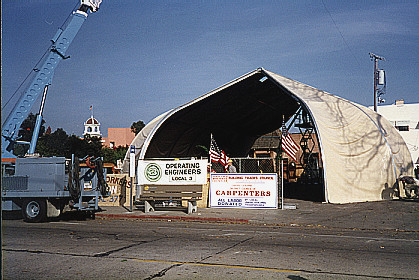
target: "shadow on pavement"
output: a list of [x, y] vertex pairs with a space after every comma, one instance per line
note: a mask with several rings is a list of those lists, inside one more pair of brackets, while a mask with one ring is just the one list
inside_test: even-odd
[[[51, 217], [47, 218], [46, 222], [68, 221], [76, 221], [89, 220], [95, 219], [95, 214], [94, 212], [82, 211], [69, 211], [62, 213], [60, 216], [56, 217]], [[5, 220], [22, 220], [23, 218], [22, 214], [20, 210], [16, 210], [18, 211], [2, 211], [2, 219]]]
[[16, 211], [2, 211], [2, 219], [5, 220], [14, 220], [23, 219], [23, 218], [22, 214], [20, 210]]

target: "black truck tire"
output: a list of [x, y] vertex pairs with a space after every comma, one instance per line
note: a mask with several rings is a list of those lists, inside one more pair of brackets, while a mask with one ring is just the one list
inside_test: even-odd
[[32, 223], [45, 221], [47, 217], [47, 204], [45, 199], [35, 198], [24, 199], [22, 206], [22, 213], [24, 220], [24, 221], [29, 222], [34, 222]]

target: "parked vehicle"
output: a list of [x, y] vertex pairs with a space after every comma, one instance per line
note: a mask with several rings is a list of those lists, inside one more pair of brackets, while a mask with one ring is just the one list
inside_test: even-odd
[[[82, 211], [99, 211], [98, 202], [101, 197], [109, 195], [102, 159], [89, 157], [80, 160], [73, 156], [70, 160], [63, 157], [44, 157], [34, 154], [42, 121], [42, 114], [48, 88], [51, 84], [54, 72], [59, 62], [67, 58], [66, 51], [84, 22], [87, 18], [89, 10], [92, 14], [98, 10], [101, 0], [82, 0], [80, 6], [72, 15], [64, 28], [58, 30], [46, 55], [34, 69], [34, 75], [27, 88], [18, 101], [2, 126], [2, 211], [21, 210], [25, 220], [29, 222], [37, 222], [42, 221], [49, 217], [57, 216], [66, 208], [74, 209]], [[42, 99], [41, 106], [37, 117], [31, 143], [19, 141], [18, 134], [20, 127], [42, 92]], [[13, 152], [15, 143], [30, 145], [28, 154], [23, 158], [16, 158]], [[80, 163], [85, 161], [89, 163], [87, 168], [80, 168]]]
[[411, 176], [408, 176], [404, 175], [399, 178], [400, 180], [403, 184], [406, 196], [406, 197], [411, 198], [419, 198], [419, 180]]

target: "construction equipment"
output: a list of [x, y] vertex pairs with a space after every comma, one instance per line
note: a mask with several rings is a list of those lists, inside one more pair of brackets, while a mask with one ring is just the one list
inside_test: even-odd
[[[77, 10], [73, 12], [66, 25], [58, 30], [46, 54], [39, 64], [33, 69], [34, 75], [28, 87], [18, 101], [2, 126], [2, 210], [21, 210], [25, 220], [31, 222], [43, 221], [48, 217], [58, 216], [66, 207], [78, 210], [94, 211], [99, 209], [98, 204], [99, 198], [108, 195], [108, 190], [102, 160], [98, 158], [87, 157], [81, 160], [73, 156], [71, 160], [63, 157], [42, 157], [34, 154], [41, 125], [43, 108], [48, 88], [51, 84], [54, 72], [59, 62], [67, 58], [66, 51], [84, 22], [87, 18], [88, 12], [93, 13], [98, 10], [101, 0], [82, 0]], [[13, 152], [15, 143], [19, 143], [18, 133], [22, 123], [29, 114], [31, 109], [41, 94], [43, 95], [40, 109], [35, 126], [27, 157], [17, 159]], [[85, 168], [80, 168], [80, 164], [86, 161], [90, 164]]]
[[316, 184], [320, 182], [321, 178], [320, 177], [321, 172], [320, 171], [319, 159], [318, 154], [314, 153], [314, 148], [317, 141], [314, 140], [315, 134], [315, 130], [313, 122], [311, 117], [305, 110], [301, 110], [297, 116], [295, 126], [298, 128], [301, 135], [300, 145], [302, 153], [300, 157], [300, 162], [304, 169], [299, 180], [304, 183]]

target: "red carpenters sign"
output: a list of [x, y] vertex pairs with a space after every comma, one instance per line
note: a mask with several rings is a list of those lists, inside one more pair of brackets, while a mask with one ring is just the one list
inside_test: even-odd
[[233, 208], [259, 208], [278, 209], [277, 174], [211, 174], [210, 187], [210, 207]]

